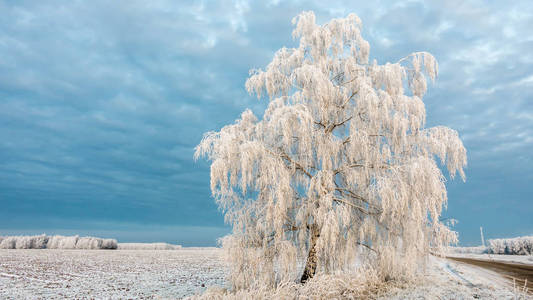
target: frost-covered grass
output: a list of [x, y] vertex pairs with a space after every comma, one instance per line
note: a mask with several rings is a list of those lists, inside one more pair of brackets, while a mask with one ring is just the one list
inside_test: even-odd
[[117, 249], [117, 241], [114, 239], [105, 239], [93, 237], [65, 236], [56, 235], [50, 236], [44, 235], [28, 236], [0, 236], [0, 249]]
[[243, 290], [236, 294], [231, 293], [226, 285], [227, 268], [222, 259], [222, 250], [215, 248], [184, 248], [173, 251], [147, 250], [128, 250], [112, 251], [44, 249], [0, 250], [0, 299], [13, 299], [36, 298], [48, 299], [81, 298], [111, 299], [148, 298], [177, 299], [190, 296], [203, 299], [346, 299], [350, 297], [358, 299], [516, 299], [511, 285], [495, 273], [471, 266], [433, 257], [429, 261], [427, 270], [412, 282], [380, 282], [370, 273], [360, 273], [319, 276], [304, 285], [292, 283], [281, 286], [274, 290], [264, 289], [247, 291]]
[[110, 251], [88, 250], [58, 250], [54, 249], [0, 250], [0, 299], [66, 299], [84, 299], [88, 298], [105, 299], [153, 298], [176, 299], [202, 292], [209, 286], [223, 286], [226, 269], [220, 256], [221, 250], [213, 248], [203, 249], [199, 248], [191, 249], [184, 248], [176, 251], [162, 251], [158, 250], [146, 251], [132, 250]]
[[117, 249], [120, 250], [177, 250], [182, 249], [182, 245], [176, 245], [165, 243], [118, 243], [118, 245]]
[[527, 295], [518, 289], [514, 289], [508, 282], [496, 273], [474, 266], [458, 263], [441, 258], [430, 257], [427, 268], [418, 275], [414, 281], [394, 281], [382, 282], [371, 272], [361, 272], [350, 274], [324, 275], [318, 275], [304, 285], [289, 283], [279, 286], [275, 289], [268, 289], [240, 290], [235, 292], [219, 287], [209, 289], [206, 293], [192, 297], [194, 299], [326, 299], [516, 299], [529, 299]]
[[448, 247], [447, 252], [449, 254], [482, 254], [487, 253], [488, 250], [487, 247], [482, 246], [478, 246], [476, 247]]

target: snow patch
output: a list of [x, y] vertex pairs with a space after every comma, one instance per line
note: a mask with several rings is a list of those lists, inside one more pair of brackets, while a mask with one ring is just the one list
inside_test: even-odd
[[117, 249], [120, 250], [177, 250], [182, 249], [182, 245], [176, 245], [165, 243], [118, 243], [118, 245]]

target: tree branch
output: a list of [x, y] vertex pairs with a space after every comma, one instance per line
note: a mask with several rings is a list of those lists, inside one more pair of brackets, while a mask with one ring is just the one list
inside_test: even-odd
[[353, 208], [357, 209], [363, 213], [369, 215], [377, 215], [381, 214], [381, 211], [375, 212], [371, 212], [366, 209], [365, 208], [360, 206], [346, 201], [342, 199], [337, 198], [333, 198], [334, 201], [338, 203], [344, 204], [352, 207]]
[[352, 79], [344, 82], [338, 85], [338, 86], [342, 86], [346, 84], [350, 83], [356, 80], [358, 78], [356, 77]]
[[337, 80], [341, 78], [341, 76], [344, 76], [344, 72], [340, 72], [332, 78], [331, 81]]
[[348, 196], [354, 199], [361, 201], [365, 203], [371, 208], [375, 210], [376, 210], [377, 214], [380, 214], [382, 211], [382, 209], [375, 205], [370, 203], [367, 199], [361, 196], [356, 194], [348, 189], [338, 187], [334, 190], [341, 192], [341, 194], [347, 195]]
[[326, 127], [321, 121], [319, 122], [314, 121], [314, 124], [319, 125], [324, 128], [326, 128]]
[[342, 145], [344, 145], [350, 142], [350, 137], [347, 137], [342, 143]]
[[354, 116], [350, 116], [350, 117], [340, 123], [330, 125], [326, 130], [326, 133], [331, 133], [336, 127], [341, 126], [352, 119], [353, 117]]
[[345, 170], [358, 167], [366, 167], [375, 169], [376, 168], [382, 169], [386, 169], [390, 166], [386, 165], [376, 166], [372, 164], [373, 165], [357, 164], [353, 164], [351, 165], [345, 166], [341, 168], [334, 170], [334, 174], [336, 175], [344, 171]]
[[360, 196], [349, 190], [344, 188], [343, 188], [338, 187], [334, 189], [342, 193], [350, 195], [353, 198], [361, 201], [365, 203], [370, 204], [369, 201], [361, 196]]
[[300, 164], [291, 159], [289, 155], [284, 152], [282, 152], [281, 157], [286, 159], [288, 161], [296, 166], [296, 169], [299, 169], [306, 175], [310, 178], [314, 177]]
[[344, 167], [334, 170], [334, 174], [336, 175], [340, 173], [345, 169], [348, 169], [358, 167], [363, 167], [366, 165], [360, 164], [351, 164], [353, 165], [345, 166]]
[[269, 153], [274, 156], [279, 157], [282, 159], [285, 159], [290, 163], [294, 164], [296, 167], [296, 169], [298, 169], [304, 173], [304, 174], [310, 178], [314, 177], [302, 166], [302, 165], [297, 162], [293, 161], [289, 156], [289, 155], [284, 152], [280, 149], [280, 150], [282, 153], [277, 154], [270, 150], [265, 147], [264, 146], [265, 151]]
[[372, 251], [376, 253], [378, 253], [377, 251], [366, 244], [360, 242], [356, 242], [357, 244], [363, 246]]
[[354, 91], [348, 99], [346, 100], [345, 101], [342, 105], [341, 108], [344, 108], [345, 106], [353, 97], [354, 96], [358, 93], [358, 91]]

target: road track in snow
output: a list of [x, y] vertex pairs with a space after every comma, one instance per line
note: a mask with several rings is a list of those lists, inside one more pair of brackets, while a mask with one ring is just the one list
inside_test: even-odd
[[447, 259], [480, 267], [494, 271], [500, 274], [505, 278], [509, 279], [511, 283], [515, 280], [517, 289], [521, 289], [524, 287], [524, 283], [527, 281], [526, 285], [528, 289], [528, 293], [533, 294], [533, 265], [521, 264], [519, 263], [505, 262], [490, 260], [456, 257], [447, 257]]

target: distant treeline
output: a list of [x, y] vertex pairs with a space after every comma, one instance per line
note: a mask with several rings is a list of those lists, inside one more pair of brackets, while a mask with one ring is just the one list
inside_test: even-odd
[[117, 241], [114, 239], [105, 239], [93, 237], [65, 236], [56, 235], [52, 236], [48, 236], [43, 234], [44, 235], [30, 236], [0, 236], [0, 249], [117, 249]]
[[492, 239], [488, 240], [486, 248], [482, 246], [474, 247], [450, 247], [450, 252], [460, 254], [495, 254], [518, 255], [533, 255], [533, 236], [526, 236], [522, 237], [499, 239]]
[[493, 254], [501, 254], [524, 255], [533, 255], [533, 236], [524, 236], [526, 237], [521, 237], [505, 239], [492, 239], [488, 241], [488, 253]]
[[177, 250], [182, 248], [182, 246], [180, 245], [176, 245], [165, 243], [119, 243], [118, 246], [118, 250]]

